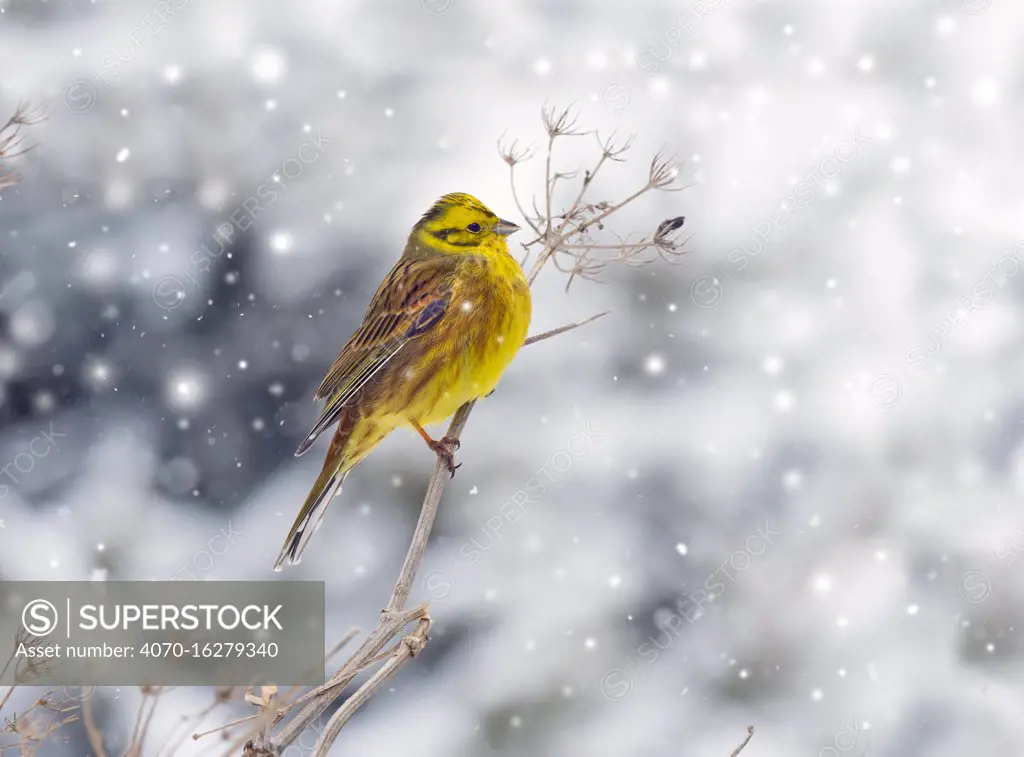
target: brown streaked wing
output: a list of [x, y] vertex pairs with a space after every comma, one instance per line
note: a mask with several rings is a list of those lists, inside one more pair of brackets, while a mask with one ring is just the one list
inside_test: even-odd
[[342, 409], [377, 372], [410, 341], [429, 331], [444, 314], [459, 261], [455, 256], [435, 255], [427, 258], [401, 258], [378, 288], [360, 326], [344, 346], [317, 391], [315, 397], [329, 399], [319, 419], [295, 454], [300, 455], [310, 447], [320, 433], [335, 423]]

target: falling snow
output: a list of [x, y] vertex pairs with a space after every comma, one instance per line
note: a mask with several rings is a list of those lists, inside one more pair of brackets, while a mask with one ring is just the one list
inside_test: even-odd
[[[561, 4], [556, 8], [431, 1], [403, 6], [197, 3], [160, 21], [119, 3], [0, 3], [0, 44], [11, 70], [1, 103], [50, 101], [50, 123], [28, 135], [35, 149], [15, 162], [22, 186], [0, 190], [0, 413], [0, 558], [9, 577], [96, 581], [173, 578], [230, 521], [237, 534], [202, 579], [262, 578], [331, 446], [332, 428], [300, 459], [292, 454], [325, 405], [313, 395], [429, 201], [445, 191], [467, 191], [526, 227], [494, 145], [500, 136], [537, 151], [517, 172], [521, 205], [544, 204], [545, 137], [535, 120], [540, 106], [581, 102], [579, 128], [604, 137], [640, 132], [624, 164], [607, 161], [590, 191], [598, 202], [624, 199], [658, 147], [681, 157], [684, 191], [641, 197], [592, 232], [602, 244], [649, 233], [663, 218], [686, 215], [686, 254], [675, 265], [607, 266], [596, 285], [545, 269], [534, 288], [531, 334], [609, 310], [603, 321], [523, 351], [469, 421], [408, 606], [430, 601], [430, 645], [356, 719], [363, 751], [553, 753], [614, 754], [728, 754], [758, 712], [772, 711], [743, 753], [816, 754], [860, 738], [844, 755], [896, 753], [920, 742], [921, 713], [941, 712], [946, 737], [927, 743], [931, 757], [1024, 752], [1013, 708], [1014, 594], [1023, 541], [1014, 507], [1024, 489], [1016, 327], [1023, 320], [1015, 229], [1020, 172], [1015, 41], [1024, 33], [1024, 13], [1012, 3], [743, 5], [736, 3]], [[325, 579], [329, 629], [372, 628], [400, 566], [435, 458], [413, 431], [400, 427], [347, 477], [293, 579]], [[556, 206], [580, 188], [592, 133], [556, 152]], [[471, 320], [486, 311], [476, 294], [451, 303]], [[509, 239], [517, 260], [534, 232]], [[53, 753], [83, 751], [75, 733]], [[978, 691], [990, 705], [978, 729]], [[108, 717], [132, 717], [118, 699]]]

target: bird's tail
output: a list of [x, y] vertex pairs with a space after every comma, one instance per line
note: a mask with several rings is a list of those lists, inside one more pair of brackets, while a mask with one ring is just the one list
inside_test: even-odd
[[292, 526], [274, 565], [274, 571], [280, 571], [286, 562], [293, 565], [299, 563], [303, 552], [312, 536], [319, 526], [330, 502], [340, 489], [348, 471], [332, 465], [325, 465]]
[[309, 541], [319, 526], [329, 504], [340, 489], [347, 474], [356, 465], [377, 445], [384, 435], [373, 421], [365, 418], [358, 407], [347, 407], [340, 415], [338, 427], [334, 435], [321, 472], [294, 522], [274, 565], [275, 572], [281, 570], [285, 563], [298, 564]]

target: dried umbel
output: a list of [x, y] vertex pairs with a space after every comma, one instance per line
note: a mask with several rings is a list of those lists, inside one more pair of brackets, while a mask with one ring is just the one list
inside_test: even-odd
[[14, 636], [10, 653], [3, 667], [3, 673], [14, 666], [16, 684], [2, 689], [3, 693], [0, 697], [0, 710], [3, 714], [3, 724], [0, 728], [0, 753], [16, 749], [21, 755], [34, 755], [42, 744], [55, 735], [63, 727], [79, 719], [80, 702], [69, 698], [66, 691], [55, 689], [47, 692], [27, 706], [20, 707], [17, 711], [9, 712], [15, 692], [24, 685], [30, 685], [42, 675], [52, 669], [52, 658], [33, 654], [25, 658], [17, 658], [18, 649], [46, 650], [45, 640], [30, 634], [23, 629], [19, 629]]
[[17, 171], [9, 167], [9, 161], [31, 150], [34, 145], [26, 145], [24, 138], [24, 129], [45, 120], [45, 114], [40, 109], [34, 108], [25, 103], [20, 103], [11, 117], [0, 126], [0, 189], [18, 183], [20, 176]]
[[[536, 197], [529, 213], [520, 201], [515, 176], [516, 166], [532, 157], [535, 151], [520, 146], [517, 139], [507, 143], [499, 140], [499, 152], [509, 168], [512, 193], [518, 208], [535, 234], [533, 239], [525, 243], [524, 266], [533, 258], [527, 278], [532, 283], [541, 269], [548, 261], [561, 272], [568, 274], [566, 289], [576, 278], [595, 279], [611, 263], [619, 262], [633, 266], [646, 265], [656, 261], [675, 262], [684, 251], [685, 239], [680, 239], [677, 233], [682, 227], [685, 219], [680, 216], [664, 220], [650, 233], [621, 235], [605, 225], [609, 217], [648, 193], [658, 191], [680, 191], [688, 187], [679, 184], [680, 165], [659, 153], [651, 160], [646, 182], [632, 193], [618, 201], [592, 199], [594, 180], [608, 163], [624, 162], [635, 137], [618, 140], [613, 136], [603, 139], [595, 132], [578, 130], [578, 118], [568, 109], [558, 111], [546, 107], [541, 114], [547, 137], [543, 207], [539, 207]], [[560, 212], [553, 212], [554, 199], [559, 183], [577, 181], [578, 171], [563, 172], [552, 167], [555, 144], [561, 138], [594, 135], [599, 149], [593, 168], [585, 170], [573, 200]]]

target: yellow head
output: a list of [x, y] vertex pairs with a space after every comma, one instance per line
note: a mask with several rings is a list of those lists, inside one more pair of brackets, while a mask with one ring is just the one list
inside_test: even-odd
[[452, 254], [478, 254], [482, 251], [509, 252], [504, 238], [520, 228], [515, 224], [501, 219], [473, 196], [463, 193], [450, 193], [439, 199], [414, 227], [411, 241], [416, 241], [429, 248]]

